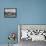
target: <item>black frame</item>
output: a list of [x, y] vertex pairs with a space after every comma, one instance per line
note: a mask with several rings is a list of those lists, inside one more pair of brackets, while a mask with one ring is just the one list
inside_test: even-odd
[[[4, 8], [4, 17], [7, 18], [16, 18], [17, 16], [17, 8]], [[11, 16], [7, 15], [6, 14], [5, 9], [15, 9], [16, 10], [15, 15], [12, 16], [11, 14]], [[7, 12], [7, 14], [8, 14], [8, 13]]]

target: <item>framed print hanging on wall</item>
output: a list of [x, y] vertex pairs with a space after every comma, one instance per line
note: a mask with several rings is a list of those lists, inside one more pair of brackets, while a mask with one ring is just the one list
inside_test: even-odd
[[9, 18], [16, 18], [17, 14], [17, 8], [4, 8], [4, 17]]

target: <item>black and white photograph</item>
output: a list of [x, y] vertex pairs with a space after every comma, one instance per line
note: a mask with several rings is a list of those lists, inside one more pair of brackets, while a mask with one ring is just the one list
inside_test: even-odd
[[13, 18], [16, 18], [17, 14], [17, 9], [15, 8], [4, 8], [4, 17], [8, 18], [6, 17], [11, 18], [9, 17]]
[[20, 44], [20, 46], [31, 46], [33, 43], [33, 46], [34, 46], [35, 43], [37, 46], [38, 42], [40, 46], [40, 42], [41, 44], [45, 42], [46, 42], [46, 25], [40, 25], [36, 24], [38, 25], [34, 24], [30, 25], [32, 24], [21, 24], [19, 25], [18, 26], [18, 33], [20, 33], [20, 35], [18, 35]]

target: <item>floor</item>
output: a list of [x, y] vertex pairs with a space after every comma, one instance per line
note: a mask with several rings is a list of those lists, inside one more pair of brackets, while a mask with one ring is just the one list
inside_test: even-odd
[[[19, 44], [20, 45], [16, 44], [13, 46], [46, 46], [46, 42], [44, 41], [36, 41], [32, 42], [31, 40], [25, 41], [26, 40], [21, 40]], [[6, 44], [0, 44], [0, 46], [9, 46]], [[10, 46], [11, 46], [11, 45], [10, 44]]]
[[[8, 46], [8, 44], [0, 44], [0, 46]], [[18, 44], [17, 44], [14, 45], [15, 46], [18, 46]], [[12, 46], [13, 45], [9, 45]]]
[[46, 42], [44, 41], [36, 41], [32, 42], [31, 40], [25, 41], [26, 40], [21, 40], [20, 45], [21, 46], [46, 46]]

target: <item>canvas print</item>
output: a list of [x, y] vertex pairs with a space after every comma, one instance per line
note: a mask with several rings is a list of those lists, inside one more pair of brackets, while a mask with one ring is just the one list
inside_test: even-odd
[[4, 17], [12, 18], [16, 18], [17, 14], [17, 8], [4, 8]]
[[[40, 24], [42, 25], [37, 24], [39, 25], [35, 24], [36, 25], [32, 24], [33, 25], [29, 24], [19, 24], [18, 27], [18, 33], [21, 35], [18, 35], [19, 40], [20, 44], [19, 46], [38, 46], [36, 45], [41, 46], [43, 45], [44, 42], [46, 44], [46, 25], [42, 24], [44, 25]], [[46, 45], [45, 45], [45, 46], [46, 46]]]
[[46, 25], [28, 25], [24, 24], [26, 25], [22, 25], [18, 26], [20, 27], [20, 42], [21, 40], [25, 40], [38, 41], [46, 41]]

